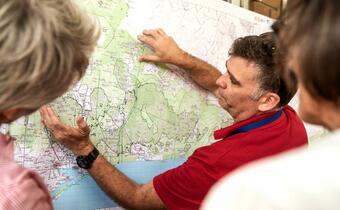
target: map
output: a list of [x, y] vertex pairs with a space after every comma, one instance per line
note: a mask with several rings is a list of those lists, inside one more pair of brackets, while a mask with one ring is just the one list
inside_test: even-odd
[[[91, 139], [102, 154], [113, 164], [130, 177], [140, 183], [147, 183], [154, 176], [179, 165], [198, 147], [208, 144], [213, 140], [213, 131], [231, 124], [232, 120], [228, 113], [218, 106], [215, 98], [195, 84], [184, 71], [170, 65], [157, 65], [138, 62], [138, 56], [152, 52], [135, 38], [145, 29], [162, 28], [177, 41], [184, 50], [211, 63], [224, 72], [229, 49], [234, 39], [238, 37], [268, 31], [272, 20], [219, 0], [78, 0], [77, 4], [96, 17], [101, 26], [101, 37], [85, 76], [74, 88], [51, 104], [63, 121], [70, 125], [75, 125], [75, 118], [79, 115], [84, 116], [91, 129]], [[10, 134], [17, 138], [16, 147], [16, 159], [19, 164], [37, 171], [44, 179], [52, 195], [56, 210], [114, 209], [118, 206], [102, 192], [88, 174], [77, 167], [74, 156], [56, 141], [42, 125], [39, 113], [20, 119], [10, 126]]]

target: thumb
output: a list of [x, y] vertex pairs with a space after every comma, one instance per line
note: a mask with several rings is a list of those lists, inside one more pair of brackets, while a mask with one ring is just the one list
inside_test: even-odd
[[144, 55], [146, 56], [141, 56], [139, 59], [140, 62], [156, 62], [160, 61], [160, 58], [156, 55]]
[[84, 117], [80, 116], [78, 116], [76, 120], [77, 125], [79, 128], [80, 129], [86, 134], [89, 134], [90, 133], [90, 129], [85, 120], [84, 121]]

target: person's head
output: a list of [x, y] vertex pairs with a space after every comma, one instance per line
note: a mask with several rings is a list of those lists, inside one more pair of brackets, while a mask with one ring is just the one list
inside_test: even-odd
[[84, 74], [89, 62], [89, 57], [94, 49], [99, 33], [96, 22], [82, 11], [70, 0], [0, 0], [0, 117], [0, 123], [7, 123], [36, 110], [43, 105], [50, 102], [61, 95], [68, 90], [70, 86], [80, 79]]
[[307, 122], [323, 125], [330, 129], [340, 128], [335, 122], [340, 120], [339, 114], [340, 112], [340, 34], [340, 1], [336, 0], [295, 0], [288, 2], [287, 9], [284, 16], [274, 26], [274, 30], [278, 30], [279, 36], [279, 46], [282, 51], [281, 55], [285, 55], [286, 65], [285, 72], [289, 75], [296, 75], [299, 81], [300, 102], [299, 109], [299, 113], [303, 119]]
[[287, 89], [287, 87], [280, 76], [280, 72], [276, 68], [274, 57], [275, 58], [276, 47], [272, 32], [268, 32], [257, 36], [248, 36], [236, 39], [233, 44], [229, 52], [230, 58], [226, 61], [227, 72], [217, 80], [219, 100], [220, 105], [227, 110], [236, 121], [244, 120], [252, 116], [271, 111], [287, 104], [296, 92], [296, 88]]

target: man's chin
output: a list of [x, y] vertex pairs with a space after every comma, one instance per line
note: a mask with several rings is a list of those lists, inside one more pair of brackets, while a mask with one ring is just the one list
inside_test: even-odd
[[219, 104], [222, 108], [227, 109], [228, 109], [229, 105], [223, 100], [219, 98], [218, 101]]
[[227, 104], [222, 102], [221, 103], [219, 99], [219, 105], [225, 110], [229, 113], [230, 113], [230, 109], [231, 107]]

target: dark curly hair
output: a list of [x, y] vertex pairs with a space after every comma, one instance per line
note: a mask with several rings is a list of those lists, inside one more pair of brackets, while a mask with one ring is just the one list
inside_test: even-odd
[[243, 58], [251, 62], [253, 62], [258, 66], [261, 71], [257, 79], [260, 83], [260, 89], [266, 91], [270, 91], [278, 94], [280, 98], [280, 106], [283, 106], [289, 103], [289, 102], [295, 94], [297, 90], [297, 85], [293, 86], [287, 86], [284, 80], [280, 75], [279, 63], [276, 59], [276, 46], [274, 38], [274, 34], [272, 32], [268, 32], [262, 34], [258, 36], [246, 36], [235, 40], [229, 52], [229, 56], [235, 56]]

